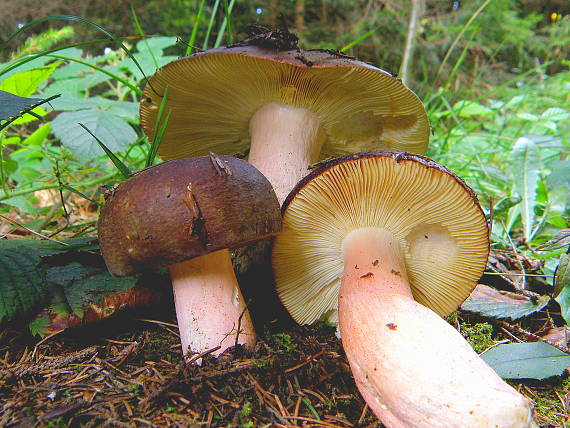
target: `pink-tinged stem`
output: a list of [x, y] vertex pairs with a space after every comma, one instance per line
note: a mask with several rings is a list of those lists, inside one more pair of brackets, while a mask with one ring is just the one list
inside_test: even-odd
[[228, 250], [221, 250], [194, 259], [176, 264], [169, 267], [173, 287], [175, 304], [181, 342], [184, 356], [190, 351], [194, 353], [201, 353], [220, 345], [220, 349], [211, 354], [218, 355], [228, 348], [235, 345], [237, 335], [237, 343], [252, 347], [256, 341], [256, 336], [252, 322], [235, 276]]
[[339, 296], [339, 324], [343, 345], [358, 387], [372, 411], [389, 428], [430, 427], [445, 428], [486, 427], [511, 428], [533, 427], [531, 402], [505, 383], [474, 351], [457, 331], [432, 311], [414, 301], [409, 287], [403, 255], [398, 241], [386, 229], [366, 228], [351, 232], [343, 242], [344, 264], [345, 269]]
[[281, 204], [297, 183], [309, 172], [308, 167], [317, 161], [326, 136], [320, 126], [320, 121], [316, 115], [307, 109], [273, 103], [269, 103], [256, 112], [250, 121], [250, 128], [251, 142], [248, 162], [255, 166], [270, 181]]

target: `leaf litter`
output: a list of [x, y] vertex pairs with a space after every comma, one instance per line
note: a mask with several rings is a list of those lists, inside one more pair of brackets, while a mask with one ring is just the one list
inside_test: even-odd
[[[114, 311], [111, 318], [79, 328], [71, 328], [39, 342], [28, 333], [21, 320], [12, 320], [0, 334], [0, 426], [212, 426], [252, 427], [265, 426], [290, 427], [381, 427], [358, 393], [334, 327], [321, 324], [309, 327], [296, 326], [285, 313], [269, 309], [276, 306], [266, 303], [252, 306], [266, 330], [254, 351], [235, 346], [217, 359], [204, 355], [202, 366], [183, 365], [176, 326], [169, 321], [173, 318], [171, 296], [159, 307], [148, 307], [141, 313], [156, 320], [137, 321], [132, 312]], [[494, 286], [483, 285], [471, 296], [487, 302], [512, 305], [516, 316], [524, 306], [525, 315], [509, 317], [509, 307], [501, 309], [504, 319], [515, 319], [509, 323], [488, 314], [460, 311], [455, 316], [462, 321], [464, 335], [473, 334], [470, 341], [485, 340], [494, 349], [506, 342], [545, 342], [567, 352], [568, 334], [558, 306], [552, 299], [543, 302], [548, 292], [546, 280], [539, 276], [542, 265], [516, 254], [503, 251], [494, 253], [482, 281]], [[537, 403], [537, 418], [542, 427], [562, 427], [568, 416], [570, 380], [567, 373], [540, 381], [530, 379], [509, 382]], [[64, 285], [80, 271], [80, 278], [92, 278], [90, 268], [77, 266], [77, 259], [50, 265], [52, 281]], [[482, 321], [493, 326], [478, 339], [476, 333]], [[247, 282], [260, 281], [245, 274], [241, 279]], [[522, 270], [529, 276], [520, 280]], [[54, 309], [53, 299], [47, 309]], [[64, 266], [72, 266], [67, 274]]]

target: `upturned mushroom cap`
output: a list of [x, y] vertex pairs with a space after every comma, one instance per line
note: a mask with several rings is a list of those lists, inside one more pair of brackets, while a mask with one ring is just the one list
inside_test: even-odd
[[283, 205], [283, 231], [274, 243], [273, 260], [277, 290], [280, 298], [295, 320], [302, 324], [311, 323], [324, 316], [334, 320], [343, 270], [342, 241], [351, 231], [362, 228], [384, 228], [399, 239], [414, 299], [443, 317], [453, 311], [469, 296], [485, 267], [489, 249], [488, 230], [485, 217], [473, 192], [453, 173], [425, 157], [403, 153], [378, 151], [347, 156], [321, 164], [293, 190]]
[[101, 249], [108, 268], [114, 274], [120, 276], [129, 275], [144, 269], [168, 266], [218, 250], [237, 247], [276, 235], [281, 227], [279, 205], [271, 185], [263, 175], [248, 163], [234, 157], [211, 155], [203, 157], [170, 161], [142, 170], [118, 186], [107, 199], [100, 215], [98, 232]]
[[157, 112], [166, 88], [168, 87], [167, 109], [172, 113], [158, 153], [165, 159], [182, 158], [212, 152], [230, 154], [246, 150], [250, 141], [249, 127], [251, 117], [264, 106], [271, 103], [304, 108], [314, 113], [320, 120], [326, 138], [319, 159], [366, 150], [387, 149], [423, 153], [428, 145], [429, 127], [426, 113], [418, 97], [391, 74], [371, 65], [331, 51], [297, 49], [280, 51], [259, 46], [247, 45], [218, 48], [185, 57], [166, 65], [151, 77], [144, 91], [140, 112], [143, 129], [151, 139], [156, 129]]

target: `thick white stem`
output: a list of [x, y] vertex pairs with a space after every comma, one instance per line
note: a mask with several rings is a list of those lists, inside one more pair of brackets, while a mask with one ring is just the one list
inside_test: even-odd
[[282, 203], [293, 188], [309, 171], [308, 166], [317, 162], [325, 137], [318, 117], [307, 109], [271, 103], [266, 105], [256, 112], [250, 121], [250, 129], [251, 143], [248, 161], [264, 174], [272, 184], [280, 203]]
[[411, 294], [399, 243], [388, 231], [370, 228], [352, 231], [343, 242], [345, 269], [339, 297], [339, 324], [343, 345], [359, 390], [376, 416], [389, 428], [425, 428], [430, 427], [463, 428], [467, 427], [510, 428], [533, 427], [531, 402], [505, 383], [473, 350], [460, 334], [432, 311], [414, 301]]
[[184, 356], [189, 352], [200, 353], [219, 346], [219, 349], [212, 354], [217, 355], [237, 343], [252, 347], [256, 341], [256, 336], [250, 316], [240, 290], [231, 262], [229, 250], [220, 250], [194, 259], [176, 264], [169, 267], [173, 287], [175, 304], [181, 342]]

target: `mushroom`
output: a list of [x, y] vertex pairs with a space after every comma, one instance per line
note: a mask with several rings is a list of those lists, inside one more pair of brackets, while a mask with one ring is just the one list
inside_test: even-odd
[[429, 127], [426, 112], [418, 97], [390, 73], [337, 52], [320, 50], [299, 50], [295, 39], [280, 50], [262, 45], [240, 45], [217, 48], [179, 59], [161, 68], [150, 79], [144, 91], [140, 112], [142, 127], [151, 139], [157, 127], [156, 121], [163, 94], [168, 86], [167, 108], [171, 113], [166, 132], [162, 138], [159, 153], [163, 159], [174, 159], [212, 152], [230, 154], [250, 150], [248, 160], [266, 176], [273, 185], [281, 203], [299, 180], [309, 172], [308, 166], [324, 158], [365, 150], [390, 149], [423, 153], [428, 145]]
[[108, 268], [113, 275], [124, 276], [149, 268], [168, 267], [171, 277], [181, 342], [184, 355], [189, 352], [201, 353], [220, 346], [215, 355], [236, 344], [254, 345], [256, 337], [252, 322], [233, 270], [228, 250], [277, 235], [281, 225], [279, 205], [271, 185], [263, 175], [247, 162], [232, 157], [211, 155], [203, 157], [170, 161], [142, 170], [118, 186], [107, 198], [99, 219], [98, 232], [101, 250]]
[[311, 323], [337, 308], [343, 346], [358, 388], [374, 413], [388, 428], [421, 427], [532, 427], [532, 403], [505, 383], [473, 350], [458, 332], [441, 318], [457, 308], [474, 287], [485, 268], [489, 249], [488, 229], [485, 218], [474, 194], [457, 176], [438, 164], [422, 156], [384, 151], [351, 155], [323, 163], [295, 188], [283, 205], [283, 231], [275, 240], [273, 258], [277, 290], [280, 298], [293, 317], [301, 324]]

